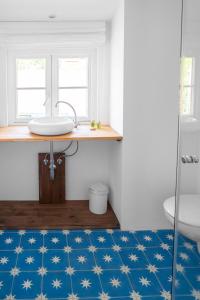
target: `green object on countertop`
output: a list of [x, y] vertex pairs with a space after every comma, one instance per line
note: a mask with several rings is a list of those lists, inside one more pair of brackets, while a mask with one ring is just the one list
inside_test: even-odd
[[101, 123], [100, 120], [97, 124], [97, 129], [101, 129]]
[[96, 129], [96, 127], [97, 125], [95, 120], [92, 120], [90, 124], [90, 125], [92, 129]]
[[101, 122], [99, 122], [101, 121], [97, 122], [94, 120], [93, 119], [90, 123], [91, 130], [92, 128], [93, 130], [96, 129], [101, 129]]

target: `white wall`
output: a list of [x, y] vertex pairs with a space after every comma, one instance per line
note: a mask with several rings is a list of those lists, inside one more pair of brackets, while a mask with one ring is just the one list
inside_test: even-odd
[[124, 100], [124, 134], [125, 138], [123, 144], [123, 194], [122, 223], [123, 228], [130, 228], [134, 229], [164, 227], [168, 225], [163, 214], [162, 203], [165, 198], [174, 194], [175, 186], [175, 178], [177, 131], [178, 99], [179, 67], [180, 37], [180, 23], [181, 1], [177, 0], [125, 0], [125, 25]]
[[[174, 194], [175, 188], [176, 154], [177, 141], [179, 65], [180, 41], [180, 23], [181, 1], [150, 0], [124, 0], [124, 16], [121, 8], [121, 19], [118, 13], [113, 21], [112, 31], [117, 34], [117, 29], [124, 18], [124, 65], [120, 64], [124, 70], [123, 87], [121, 83], [120, 72], [116, 66], [123, 58], [120, 46], [121, 33], [119, 29], [119, 40], [112, 39], [112, 48], [114, 52], [113, 61], [111, 65], [111, 73], [113, 77], [111, 81], [111, 110], [116, 104], [118, 108], [111, 112], [111, 123], [115, 127], [118, 118], [117, 112], [121, 110], [121, 94], [123, 90], [123, 133], [124, 137], [121, 147], [112, 151], [111, 167], [113, 179], [111, 185], [113, 191], [118, 189], [118, 198], [113, 192], [113, 206], [118, 212], [121, 202], [120, 221], [123, 229], [131, 229], [164, 228], [170, 226], [165, 218], [162, 207], [164, 199]], [[122, 176], [116, 175], [118, 170]]]
[[123, 134], [123, 111], [124, 89], [124, 1], [118, 0], [118, 4], [117, 9], [111, 23], [111, 31], [110, 35], [111, 39], [110, 55], [111, 59], [110, 66], [111, 66], [110, 93], [110, 123], [119, 133]]
[[[111, 77], [110, 82], [110, 123], [112, 127], [122, 134], [123, 134], [123, 117], [124, 75], [124, 1], [118, 0], [118, 5], [113, 19], [110, 27], [111, 45], [110, 49], [111, 65], [110, 72]], [[122, 204], [123, 206], [122, 199], [122, 143], [116, 142], [118, 143], [112, 143], [111, 147], [110, 156], [110, 186], [111, 190], [110, 199], [112, 206], [119, 220], [121, 220]]]
[[[0, 200], [39, 200], [38, 181], [38, 162], [37, 158], [38, 152], [42, 152], [49, 151], [49, 147], [48, 143], [34, 143], [31, 142], [27, 143], [1, 143], [0, 148]], [[108, 168], [108, 160], [110, 149], [110, 144], [105, 142], [80, 142], [80, 148], [75, 157], [67, 158], [66, 163], [66, 199], [71, 200], [83, 200], [88, 199], [88, 186], [96, 181], [103, 181], [108, 182], [109, 171]], [[55, 146], [55, 150], [62, 150], [66, 143], [57, 143]]]

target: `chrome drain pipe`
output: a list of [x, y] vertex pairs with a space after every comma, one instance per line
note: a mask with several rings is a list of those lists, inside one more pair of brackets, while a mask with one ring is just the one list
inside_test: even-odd
[[50, 171], [50, 180], [51, 180], [53, 181], [55, 177], [55, 172], [56, 166], [54, 160], [53, 144], [53, 141], [50, 141], [50, 163], [49, 167]]

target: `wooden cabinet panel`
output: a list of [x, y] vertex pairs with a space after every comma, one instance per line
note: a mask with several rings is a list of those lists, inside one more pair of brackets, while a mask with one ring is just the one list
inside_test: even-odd
[[[54, 159], [56, 168], [55, 169], [55, 175], [54, 180], [50, 180], [50, 168], [49, 170], [50, 157], [49, 153], [39, 153], [39, 201], [41, 204], [58, 203], [64, 203], [65, 201], [65, 157], [62, 156], [62, 163], [60, 164], [57, 163], [57, 159], [63, 154], [60, 153], [54, 153]], [[48, 161], [48, 163], [49, 164], [45, 165], [44, 162], [45, 157]]]

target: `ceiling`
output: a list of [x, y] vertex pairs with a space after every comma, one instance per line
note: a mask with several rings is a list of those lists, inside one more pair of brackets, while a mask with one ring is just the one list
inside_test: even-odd
[[114, 13], [118, 0], [0, 0], [0, 21], [49, 21], [49, 15], [56, 15], [56, 18], [50, 20], [57, 21], [87, 20], [107, 20], [111, 19]]

